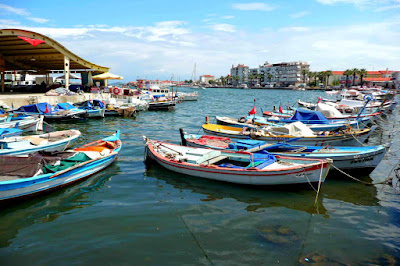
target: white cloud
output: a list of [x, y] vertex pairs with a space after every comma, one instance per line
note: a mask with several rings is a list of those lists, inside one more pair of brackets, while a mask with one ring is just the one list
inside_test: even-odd
[[30, 20], [34, 22], [41, 23], [41, 24], [45, 23], [49, 21], [49, 19], [39, 18], [33, 17], [29, 17], [28, 20]]
[[13, 13], [19, 15], [23, 16], [31, 14], [29, 12], [24, 9], [18, 8], [17, 8], [3, 4], [0, 4], [0, 10], [5, 10], [5, 11]]
[[294, 13], [289, 15], [290, 17], [296, 19], [296, 18], [300, 18], [310, 14], [310, 12], [306, 11], [301, 11], [303, 12]]
[[279, 29], [279, 31], [288, 32], [305, 32], [310, 31], [310, 28], [306, 27], [295, 26], [293, 27], [287, 27]]
[[400, 0], [317, 0], [319, 3], [327, 5], [344, 4], [351, 4], [361, 9], [370, 9], [370, 10], [378, 12], [387, 10], [400, 8]]
[[234, 9], [245, 11], [271, 11], [275, 9], [274, 7], [268, 4], [264, 3], [235, 3], [237, 4], [233, 4], [232, 7]]
[[10, 25], [11, 26], [20, 25], [20, 22], [18, 21], [6, 19], [0, 19], [0, 25], [8, 25], [6, 26]]
[[213, 24], [208, 27], [215, 31], [231, 32], [235, 32], [236, 30], [235, 26], [230, 24], [222, 23], [218, 24]]
[[235, 18], [235, 16], [229, 15], [225, 16], [222, 16], [221, 19], [231, 19]]

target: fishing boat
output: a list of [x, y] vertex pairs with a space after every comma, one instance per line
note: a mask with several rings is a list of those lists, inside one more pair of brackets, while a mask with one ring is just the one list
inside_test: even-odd
[[169, 110], [173, 109], [176, 104], [176, 102], [175, 100], [171, 100], [163, 96], [153, 95], [149, 94], [145, 94], [139, 98], [141, 99], [139, 100], [143, 100], [148, 102], [148, 110], [150, 111], [165, 110]]
[[17, 119], [18, 120], [13, 120], [0, 123], [0, 129], [5, 128], [14, 128], [18, 127], [18, 129], [25, 131], [42, 131], [43, 129], [43, 116], [38, 116], [40, 117], [36, 118], [32, 116], [25, 116]]
[[247, 139], [245, 140], [232, 140], [226, 137], [222, 137], [184, 133], [182, 129], [180, 129], [182, 145], [186, 146], [202, 148], [209, 148], [219, 150], [244, 151], [262, 153], [267, 152], [273, 155], [277, 155], [289, 157], [300, 158], [325, 159], [329, 158], [333, 160], [333, 165], [338, 168], [347, 172], [351, 171], [359, 173], [368, 174], [372, 172], [379, 164], [390, 147], [391, 143], [375, 146], [352, 147], [338, 146], [323, 146], [325, 147], [312, 146], [292, 145], [288, 143], [281, 143], [271, 144], [264, 141]]
[[103, 103], [99, 100], [89, 100], [81, 102], [72, 104], [76, 107], [82, 110], [85, 110], [86, 112], [84, 116], [86, 117], [93, 118], [103, 118], [105, 115], [105, 107]]
[[240, 128], [207, 123], [202, 125], [203, 130], [206, 134], [237, 139], [253, 139], [262, 140], [271, 143], [292, 141], [299, 145], [314, 146], [325, 146], [329, 144], [331, 146], [359, 146], [366, 141], [376, 128], [376, 126], [374, 126], [360, 130], [347, 129], [336, 132], [329, 132], [321, 134], [317, 134], [314, 132], [301, 122], [295, 122], [293, 123], [280, 127], [271, 126], [260, 129], [246, 128]]
[[0, 155], [14, 155], [31, 154], [39, 151], [52, 152], [63, 151], [71, 144], [81, 135], [80, 131], [76, 130], [66, 130], [62, 131], [51, 132], [45, 134], [25, 136], [12, 137], [0, 139]]
[[4, 202], [18, 199], [43, 193], [72, 184], [102, 170], [111, 164], [117, 157], [122, 145], [120, 140], [118, 131], [116, 134], [71, 150], [53, 155], [48, 155], [36, 154], [29, 156], [0, 156], [0, 202]]
[[[299, 121], [305, 124], [312, 130], [317, 132], [324, 131], [329, 131], [336, 130], [340, 128], [355, 127], [360, 129], [363, 128], [371, 123], [370, 118], [361, 118], [358, 120], [341, 121], [331, 120], [326, 119], [322, 114], [316, 115], [314, 117], [308, 116], [304, 116], [304, 111], [297, 110], [295, 114], [291, 118], [287, 119], [265, 119], [264, 117], [256, 116], [252, 116], [242, 117], [238, 119], [228, 117], [224, 117], [216, 116], [216, 122], [217, 124], [230, 126], [242, 128], [245, 127], [249, 127], [256, 128], [254, 127], [277, 126], [282, 126], [286, 124], [295, 122]], [[317, 111], [310, 111], [306, 110], [307, 113]]]
[[69, 103], [65, 103], [58, 104], [55, 107], [46, 102], [34, 104], [22, 106], [13, 112], [19, 114], [29, 116], [43, 116], [45, 120], [51, 120], [56, 121], [63, 120], [74, 119], [78, 118], [86, 112], [83, 111], [76, 108], [71, 108]]
[[152, 160], [169, 170], [188, 175], [209, 179], [247, 185], [277, 185], [323, 182], [329, 171], [331, 160], [321, 160], [298, 158], [289, 158], [282, 156], [274, 156], [270, 154], [255, 154], [241, 151], [237, 152], [188, 147], [157, 141], [153, 141], [145, 137], [145, 150], [146, 160]]

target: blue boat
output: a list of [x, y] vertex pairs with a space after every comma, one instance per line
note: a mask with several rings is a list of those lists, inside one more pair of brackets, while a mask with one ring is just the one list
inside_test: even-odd
[[75, 102], [74, 106], [82, 110], [86, 110], [85, 117], [96, 118], [100, 118], [104, 117], [105, 113], [105, 105], [99, 100], [87, 100], [87, 101], [76, 103]]
[[368, 174], [373, 171], [383, 158], [390, 146], [390, 144], [374, 146], [353, 147], [341, 146], [328, 146], [322, 147], [314, 146], [292, 145], [288, 143], [279, 143], [273, 144], [258, 140], [247, 139], [234, 141], [225, 137], [191, 134], [186, 134], [180, 129], [182, 145], [201, 148], [211, 148], [213, 149], [239, 151], [238, 150], [261, 153], [267, 153], [289, 157], [312, 159], [325, 159], [329, 158], [333, 160], [333, 165], [338, 168], [345, 171], [354, 171], [361, 172]]
[[31, 156], [0, 156], [0, 202], [15, 200], [47, 192], [66, 186], [83, 179], [102, 170], [115, 161], [122, 146], [118, 131], [116, 134], [69, 151], [60, 153], [53, 155], [47, 155], [35, 154]]
[[34, 116], [43, 115], [45, 120], [59, 120], [74, 119], [79, 118], [79, 116], [84, 114], [84, 112], [70, 109], [60, 109], [58, 105], [55, 107], [46, 102], [45, 102], [34, 104], [22, 106], [13, 112], [16, 113], [26, 115]]

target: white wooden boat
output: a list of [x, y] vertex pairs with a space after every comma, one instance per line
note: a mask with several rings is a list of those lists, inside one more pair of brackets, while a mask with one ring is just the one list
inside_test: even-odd
[[29, 157], [25, 156], [0, 156], [0, 202], [5, 202], [19, 199], [51, 191], [58, 188], [72, 184], [102, 170], [111, 164], [117, 157], [122, 145], [120, 140], [119, 131], [114, 135], [85, 145], [79, 148], [51, 156], [46, 156], [44, 161], [43, 156], [38, 155]]
[[376, 126], [359, 130], [352, 130], [348, 129], [340, 132], [329, 132], [326, 134], [316, 134], [299, 121], [282, 127], [268, 127], [263, 129], [257, 130], [249, 128], [241, 128], [212, 124], [203, 124], [202, 126], [203, 130], [206, 134], [237, 139], [246, 139], [250, 138], [265, 141], [269, 143], [283, 142], [290, 141], [297, 145], [316, 146], [324, 146], [328, 145], [333, 146], [359, 146], [367, 140], [372, 132], [375, 130]]
[[29, 154], [40, 151], [51, 152], [59, 151], [63, 151], [71, 144], [81, 135], [80, 131], [76, 130], [66, 130], [64, 131], [57, 131], [39, 135], [23, 136], [5, 138], [0, 140], [0, 155], [16, 155]]
[[329, 170], [332, 161], [320, 160], [296, 159], [279, 156], [273, 156], [269, 154], [254, 154], [246, 152], [234, 152], [205, 149], [188, 147], [156, 141], [149, 140], [145, 136], [145, 148], [146, 160], [153, 160], [167, 169], [183, 174], [209, 179], [240, 184], [257, 185], [275, 185], [294, 184], [318, 182], [324, 182]]
[[8, 122], [6, 122], [0, 123], [0, 128], [15, 128], [18, 123], [18, 129], [20, 129], [24, 131], [39, 131], [43, 130], [43, 118], [45, 117], [41, 116], [36, 118], [34, 117], [29, 116], [18, 120], [12, 120]]
[[289, 157], [303, 158], [324, 159], [329, 158], [333, 160], [333, 165], [338, 168], [347, 172], [352, 171], [358, 174], [368, 174], [376, 168], [383, 158], [392, 143], [375, 146], [352, 147], [336, 146], [332, 147], [308, 146], [285, 144], [286, 143], [269, 144], [263, 141], [255, 140], [232, 140], [228, 138], [204, 135], [190, 134], [185, 133], [180, 128], [181, 134], [181, 139], [182, 145], [186, 146], [202, 148], [208, 148], [220, 150], [230, 150], [235, 151], [242, 150], [252, 152], [267, 152], [273, 155], [279, 155]]

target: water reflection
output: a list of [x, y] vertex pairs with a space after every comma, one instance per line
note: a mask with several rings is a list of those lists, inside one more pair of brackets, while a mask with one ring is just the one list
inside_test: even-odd
[[144, 176], [156, 178], [163, 181], [177, 189], [182, 190], [189, 190], [206, 196], [199, 200], [204, 202], [221, 200], [228, 198], [247, 204], [246, 210], [250, 212], [263, 212], [265, 208], [276, 207], [282, 207], [302, 211], [309, 213], [314, 213], [325, 214], [326, 210], [322, 203], [324, 198], [320, 197], [318, 205], [314, 207], [315, 192], [304, 186], [302, 190], [295, 186], [265, 186], [261, 187], [237, 185], [198, 178], [169, 171], [156, 164], [146, 169]]
[[60, 216], [68, 214], [74, 209], [83, 208], [94, 205], [99, 202], [88, 200], [88, 193], [99, 190], [112, 178], [110, 174], [120, 172], [120, 169], [116, 163], [112, 163], [107, 170], [92, 176], [71, 186], [57, 190], [49, 194], [29, 199], [19, 202], [12, 203], [6, 206], [2, 206], [0, 213], [1, 220], [0, 225], [0, 248], [9, 246], [20, 230], [33, 224], [38, 223], [45, 223], [54, 221]]

